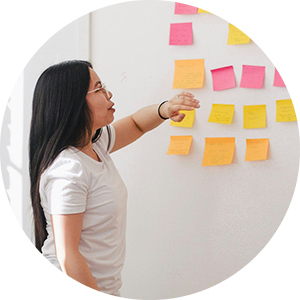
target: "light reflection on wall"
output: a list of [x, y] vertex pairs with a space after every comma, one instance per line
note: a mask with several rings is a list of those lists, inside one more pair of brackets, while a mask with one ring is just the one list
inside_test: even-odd
[[0, 231], [6, 230], [13, 231], [22, 229], [23, 219], [23, 208], [22, 193], [23, 189], [22, 184], [22, 176], [21, 172], [22, 164], [23, 138], [23, 132], [24, 74], [24, 69], [0, 69], [0, 131], [1, 129], [0, 160]]

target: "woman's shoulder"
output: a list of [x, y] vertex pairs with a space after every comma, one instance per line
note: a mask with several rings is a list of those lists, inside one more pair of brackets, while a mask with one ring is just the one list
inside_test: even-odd
[[71, 147], [69, 147], [61, 152], [55, 159], [52, 163], [42, 174], [42, 178], [46, 177], [48, 178], [52, 177], [50, 178], [56, 177], [60, 178], [84, 177], [84, 164], [81, 160], [79, 155], [77, 155], [75, 148]]

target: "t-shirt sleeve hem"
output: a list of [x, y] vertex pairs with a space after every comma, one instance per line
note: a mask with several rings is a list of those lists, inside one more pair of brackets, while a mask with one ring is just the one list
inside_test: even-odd
[[111, 141], [110, 146], [108, 150], [109, 154], [111, 152], [114, 146], [116, 137], [115, 128], [114, 129], [113, 125], [109, 125], [111, 133]]
[[82, 213], [86, 211], [86, 208], [84, 207], [78, 207], [75, 209], [53, 209], [48, 213], [51, 215], [66, 215], [77, 214]]

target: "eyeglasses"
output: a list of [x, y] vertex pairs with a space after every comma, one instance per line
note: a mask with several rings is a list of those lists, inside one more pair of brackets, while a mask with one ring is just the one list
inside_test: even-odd
[[87, 94], [89, 94], [95, 92], [101, 91], [106, 94], [107, 97], [110, 98], [110, 94], [107, 88], [103, 82], [102, 85], [102, 86], [98, 88], [88, 92]]

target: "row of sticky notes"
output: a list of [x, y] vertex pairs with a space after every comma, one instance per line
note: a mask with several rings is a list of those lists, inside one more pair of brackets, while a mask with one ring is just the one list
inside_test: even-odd
[[[247, 105], [243, 107], [243, 128], [247, 129], [260, 128], [266, 128], [266, 105]], [[234, 112], [234, 105], [212, 104], [212, 107], [208, 122], [224, 124], [231, 124], [233, 118]], [[297, 121], [295, 110], [291, 99], [285, 100], [276, 100], [276, 122], [290, 122]]]
[[[241, 80], [240, 87], [245, 88], [249, 88], [262, 89], [265, 75], [265, 67], [261, 66], [243, 65], [242, 76]], [[236, 82], [235, 77], [234, 70], [233, 66], [229, 66], [225, 67], [211, 70], [212, 77], [213, 81], [213, 91], [219, 91], [236, 87]]]
[[181, 3], [175, 2], [175, 14], [183, 15], [190, 14], [206, 13], [210, 13], [207, 11], [190, 5], [188, 5]]
[[[227, 165], [231, 164], [233, 159], [235, 148], [235, 137], [228, 137], [226, 138], [205, 138], [205, 146], [202, 164], [202, 166], [206, 166]], [[268, 152], [269, 144], [269, 138], [261, 138], [259, 139], [246, 139], [246, 148], [245, 161], [253, 161], [266, 160]], [[186, 155], [189, 153], [193, 138], [193, 136], [171, 136], [169, 148], [167, 154], [170, 155]]]
[[[254, 128], [266, 128], [266, 105], [247, 105], [243, 107], [243, 128], [247, 129]], [[231, 124], [234, 116], [235, 105], [231, 104], [212, 104], [212, 107], [208, 121], [212, 123]], [[291, 99], [284, 100], [276, 100], [276, 122], [292, 122], [297, 121], [296, 113]], [[177, 122], [171, 121], [170, 124], [171, 126], [182, 127], [186, 127], [190, 128], [193, 126], [195, 115], [195, 109], [191, 111], [179, 111], [185, 114], [185, 118], [181, 122]]]
[[[186, 60], [175, 60], [175, 69], [173, 83], [173, 89], [181, 89], [202, 88], [204, 82], [205, 72], [204, 59], [190, 59]], [[245, 88], [262, 89], [265, 76], [265, 66], [243, 65], [240, 87]], [[236, 87], [236, 80], [233, 66], [228, 66], [211, 70], [214, 91], [219, 91], [234, 88]], [[280, 87], [286, 87], [277, 69], [275, 67], [275, 70], [273, 86]]]

